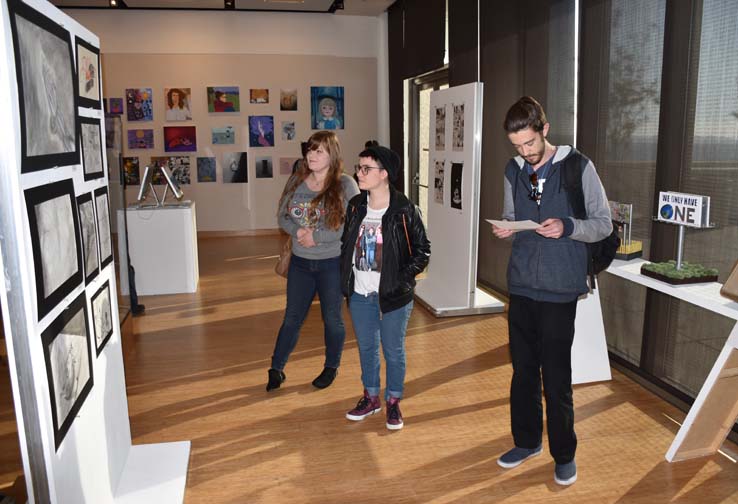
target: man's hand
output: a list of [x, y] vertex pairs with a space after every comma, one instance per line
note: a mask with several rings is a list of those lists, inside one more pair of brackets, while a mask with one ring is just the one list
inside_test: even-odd
[[550, 218], [541, 223], [541, 227], [537, 228], [535, 232], [547, 238], [551, 238], [556, 239], [560, 238], [563, 234], [564, 228], [563, 222], [559, 219], [554, 219]]
[[501, 228], [493, 224], [492, 226], [494, 235], [498, 238], [503, 239], [507, 238], [513, 235], [515, 232], [514, 230], [506, 229]]
[[304, 247], [308, 248], [316, 246], [316, 244], [313, 238], [313, 228], [300, 228], [297, 232], [297, 239], [299, 244]]

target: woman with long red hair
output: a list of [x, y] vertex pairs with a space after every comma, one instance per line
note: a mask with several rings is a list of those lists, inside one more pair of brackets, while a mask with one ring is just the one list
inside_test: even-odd
[[335, 132], [319, 131], [310, 137], [304, 160], [286, 184], [280, 200], [278, 215], [280, 227], [292, 236], [292, 254], [287, 279], [287, 301], [283, 323], [279, 331], [268, 375], [267, 391], [279, 388], [286, 378], [284, 367], [298, 340], [301, 327], [317, 291], [324, 325], [324, 338], [326, 347], [324, 369], [312, 383], [316, 388], [325, 388], [334, 381], [339, 365], [345, 338], [345, 331], [342, 315], [342, 295], [340, 281], [340, 262], [341, 242], [347, 202], [360, 191], [353, 178], [343, 173], [343, 163], [339, 142]]

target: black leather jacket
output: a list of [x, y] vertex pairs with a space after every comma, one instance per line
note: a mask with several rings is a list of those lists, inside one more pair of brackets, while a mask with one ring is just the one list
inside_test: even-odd
[[[412, 300], [416, 283], [415, 276], [424, 270], [428, 263], [430, 255], [430, 246], [420, 214], [416, 206], [409, 201], [405, 195], [390, 187], [390, 201], [389, 206], [382, 219], [383, 246], [382, 253], [382, 263], [379, 290], [379, 302], [381, 312], [386, 313], [402, 307]], [[352, 264], [355, 245], [361, 224], [367, 212], [367, 193], [363, 192], [349, 200], [342, 239], [341, 252], [341, 278], [343, 295], [349, 299], [354, 291], [354, 274]]]

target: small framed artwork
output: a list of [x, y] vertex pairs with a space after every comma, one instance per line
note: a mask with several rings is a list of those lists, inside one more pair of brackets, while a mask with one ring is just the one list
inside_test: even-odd
[[125, 186], [140, 185], [141, 181], [140, 176], [139, 157], [123, 157], [123, 168], [124, 184]]
[[257, 89], [250, 89], [250, 104], [265, 104], [269, 103], [269, 90], [264, 88]]
[[39, 321], [46, 315], [66, 296], [84, 281], [82, 253], [77, 207], [72, 178], [24, 190], [33, 254], [38, 314]]
[[100, 120], [86, 117], [80, 117], [82, 140], [83, 173], [85, 181], [104, 177], [103, 153], [102, 132]]
[[154, 149], [154, 133], [153, 129], [127, 129], [128, 149]]
[[248, 152], [227, 152], [223, 154], [223, 161], [222, 168], [223, 178], [222, 176], [223, 183], [248, 183]]
[[100, 109], [101, 94], [100, 77], [100, 54], [99, 49], [79, 37], [75, 37], [77, 54], [77, 71], [79, 98], [79, 105], [85, 107]]
[[274, 146], [274, 123], [273, 116], [249, 116], [249, 143], [250, 147], [267, 147]]
[[240, 101], [239, 86], [221, 86], [219, 87], [207, 87], [208, 111], [212, 113], [215, 112], [240, 112]]
[[191, 99], [191, 88], [165, 88], [166, 104], [166, 112], [165, 116], [167, 121], [187, 121], [192, 119], [191, 106], [190, 107]]
[[295, 121], [281, 121], [281, 138], [286, 141], [290, 141], [295, 139], [296, 132]]
[[109, 103], [109, 113], [112, 115], [123, 115], [123, 98], [110, 98]]
[[99, 274], [99, 259], [97, 229], [92, 192], [77, 196], [77, 203], [79, 215], [83, 256], [83, 260], [86, 285]]
[[112, 246], [110, 228], [109, 205], [107, 187], [102, 187], [94, 191], [95, 204], [97, 219], [100, 253], [101, 269], [104, 268], [113, 261]]
[[106, 344], [113, 334], [113, 325], [109, 281], [106, 281], [98, 291], [91, 297], [91, 306], [95, 339], [96, 353], [98, 357]]
[[90, 335], [88, 323], [88, 312], [84, 291], [45, 329], [41, 335], [48, 381], [56, 450], [59, 448], [93, 386], [92, 356], [90, 350]]
[[212, 157], [197, 157], [197, 182], [216, 182], [216, 158]]
[[80, 164], [78, 98], [77, 80], [70, 34], [67, 30], [20, 0], [9, 0], [8, 2], [15, 60], [20, 116], [21, 150], [21, 172], [25, 173], [60, 166]]
[[196, 126], [164, 126], [164, 148], [165, 152], [193, 152], [197, 150], [196, 139]]
[[153, 103], [152, 88], [129, 88], [125, 90], [126, 96], [127, 115], [128, 121], [153, 121]]
[[311, 115], [312, 129], [321, 130], [327, 130], [344, 129], [344, 87], [340, 86], [318, 86], [316, 87], [311, 87]]
[[296, 89], [280, 89], [280, 111], [296, 111], [298, 102], [297, 91]]
[[267, 156], [268, 157], [256, 157], [255, 164], [255, 171], [257, 179], [262, 178], [273, 178], [273, 163], [271, 157]]
[[220, 127], [212, 128], [211, 131], [212, 144], [235, 144], [235, 130], [233, 126], [227, 126], [225, 127]]

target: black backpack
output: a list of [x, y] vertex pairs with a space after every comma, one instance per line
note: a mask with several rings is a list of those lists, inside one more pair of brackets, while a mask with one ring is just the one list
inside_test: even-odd
[[[575, 218], [580, 220], [587, 219], [582, 182], [582, 176], [589, 160], [575, 149], [572, 154], [563, 161], [563, 181]], [[596, 288], [595, 276], [606, 269], [614, 259], [621, 242], [617, 232], [617, 227], [613, 226], [611, 234], [602, 240], [587, 244], [588, 250], [588, 274], [591, 280], [590, 284], [592, 289]]]

